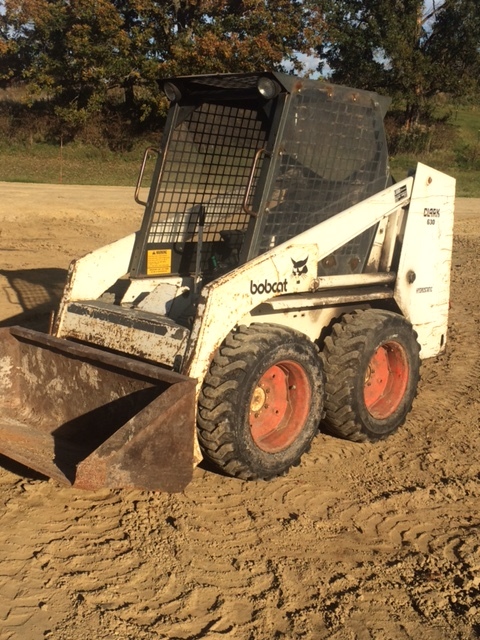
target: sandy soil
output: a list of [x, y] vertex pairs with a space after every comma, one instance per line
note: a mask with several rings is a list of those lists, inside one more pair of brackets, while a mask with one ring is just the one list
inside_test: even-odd
[[[1, 458], [0, 463], [0, 639], [82, 640], [86, 638], [270, 640], [274, 638], [424, 640], [474, 639], [480, 637], [480, 302], [478, 282], [480, 267], [480, 200], [458, 200], [455, 238], [451, 322], [447, 354], [424, 364], [418, 398], [405, 426], [390, 439], [374, 446], [349, 443], [320, 435], [300, 466], [285, 477], [266, 483], [246, 483], [199, 469], [184, 494], [171, 495], [132, 491], [84, 492], [63, 488]], [[45, 330], [50, 310], [57, 304], [69, 260], [137, 228], [142, 209], [133, 203], [133, 189], [0, 184], [0, 325], [22, 324]]]

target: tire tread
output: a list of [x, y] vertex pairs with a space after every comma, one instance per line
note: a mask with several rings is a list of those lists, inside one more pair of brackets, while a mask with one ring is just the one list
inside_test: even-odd
[[[302, 351], [302, 341], [308, 340], [303, 334], [279, 325], [255, 323], [247, 327], [242, 325], [228, 335], [218, 350], [213, 359], [199, 395], [198, 426], [199, 443], [206, 457], [216, 466], [228, 475], [247, 480], [262, 479], [266, 480], [284, 473], [258, 467], [254, 468], [247, 462], [239, 458], [235, 443], [235, 436], [232, 425], [235, 421], [238, 410], [236, 405], [238, 393], [245, 381], [249, 370], [254, 367], [260, 355], [270, 349], [272, 345], [286, 344], [296, 338], [295, 347]], [[321, 389], [323, 402], [323, 375], [322, 373]], [[318, 367], [323, 366], [317, 354]], [[295, 460], [290, 466], [298, 464], [300, 460]]]
[[[410, 324], [403, 317], [389, 311], [374, 309], [367, 309], [345, 314], [338, 323], [334, 325], [331, 335], [325, 339], [322, 355], [326, 378], [325, 390], [326, 394], [324, 430], [338, 437], [359, 442], [373, 441], [385, 438], [390, 434], [373, 436], [366, 431], [358, 418], [358, 412], [352, 401], [355, 384], [358, 384], [357, 378], [360, 357], [369, 340], [383, 329], [400, 321], [411, 330], [415, 352], [413, 356], [414, 360], [418, 359], [420, 348], [417, 341], [417, 335]], [[400, 427], [411, 408], [418, 387], [415, 381], [415, 391], [402, 421], [396, 427]], [[416, 373], [418, 382], [418, 370]]]

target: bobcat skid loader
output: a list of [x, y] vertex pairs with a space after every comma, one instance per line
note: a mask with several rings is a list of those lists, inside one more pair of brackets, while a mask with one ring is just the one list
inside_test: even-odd
[[[146, 151], [134, 198], [146, 207], [140, 231], [73, 261], [51, 336], [18, 327], [2, 330], [0, 345], [0, 452], [56, 480], [81, 488], [134, 487], [175, 492], [185, 488], [202, 456], [226, 474], [245, 479], [272, 478], [297, 465], [319, 428], [333, 435], [356, 441], [375, 441], [390, 435], [405, 421], [416, 393], [420, 360], [442, 353], [446, 343], [455, 181], [451, 178], [419, 163], [413, 176], [394, 184], [389, 175], [383, 119], [389, 101], [376, 94], [275, 73], [252, 73], [171, 78], [162, 85], [171, 106], [160, 147]], [[140, 201], [147, 156], [158, 153], [147, 202]]]

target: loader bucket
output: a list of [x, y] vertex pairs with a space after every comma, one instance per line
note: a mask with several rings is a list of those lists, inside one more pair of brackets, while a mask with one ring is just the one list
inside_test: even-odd
[[20, 327], [0, 329], [0, 453], [62, 483], [85, 489], [132, 487], [170, 492], [182, 491], [192, 478], [194, 466], [195, 410], [195, 380], [156, 366]]

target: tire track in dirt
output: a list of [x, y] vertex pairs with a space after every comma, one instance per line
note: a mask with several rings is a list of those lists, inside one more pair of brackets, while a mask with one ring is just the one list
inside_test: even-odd
[[[44, 624], [44, 633], [57, 619], [57, 610], [61, 611], [65, 591], [69, 592], [69, 601], [75, 601], [75, 595], [83, 590], [94, 591], [120, 575], [131, 571], [132, 558], [126, 563], [112, 565], [112, 558], [120, 558], [130, 549], [118, 524], [118, 516], [115, 509], [120, 497], [104, 492], [85, 494], [56, 487], [51, 481], [17, 481], [15, 495], [5, 502], [1, 517], [2, 527], [8, 534], [7, 553], [8, 561], [0, 564], [0, 615], [3, 637], [45, 637], [38, 632]], [[9, 592], [15, 592], [15, 598], [4, 607], [5, 589]]]
[[[419, 519], [410, 491], [397, 506], [393, 497], [380, 497], [376, 507], [362, 507], [342, 490], [331, 491], [327, 519], [321, 509], [305, 508], [299, 484], [306, 483], [308, 491], [319, 491], [315, 481], [326, 476], [303, 464], [292, 476], [260, 486], [222, 478], [200, 471], [184, 496], [149, 495], [138, 492], [81, 494], [36, 481], [21, 485], [19, 495], [10, 501], [18, 512], [35, 511], [35, 531], [21, 542], [33, 551], [30, 560], [15, 578], [26, 594], [15, 601], [16, 616], [30, 612], [30, 618], [7, 618], [5, 629], [10, 629], [11, 637], [76, 638], [80, 627], [100, 637], [176, 638], [229, 637], [298, 637], [315, 629], [316, 637], [327, 637], [356, 616], [360, 622], [370, 616], [374, 606], [392, 611], [391, 594], [410, 602], [388, 564], [411, 534], [405, 530], [401, 539], [395, 533], [397, 525], [389, 511], [398, 509], [412, 512], [412, 532]], [[363, 522], [372, 523], [372, 513], [385, 519], [372, 531], [360, 531]], [[41, 620], [54, 631], [48, 635], [33, 635]], [[23, 533], [25, 523], [12, 511], [11, 525]], [[389, 597], [382, 596], [377, 589], [379, 576], [386, 573], [383, 590]], [[463, 514], [463, 506], [450, 513], [452, 522]], [[44, 597], [40, 602], [29, 600], [32, 589]], [[66, 594], [71, 607], [68, 613], [60, 603]], [[397, 567], [410, 566], [412, 559], [407, 555]], [[17, 623], [31, 634], [26, 636], [18, 633]], [[374, 553], [376, 558], [371, 567], [364, 561]], [[442, 523], [441, 512], [429, 522]], [[38, 519], [48, 503], [47, 516]], [[323, 504], [325, 495], [320, 491], [318, 502]], [[273, 492], [264, 495], [271, 484]], [[13, 536], [20, 546], [20, 535]], [[57, 599], [60, 615], [56, 619]]]

